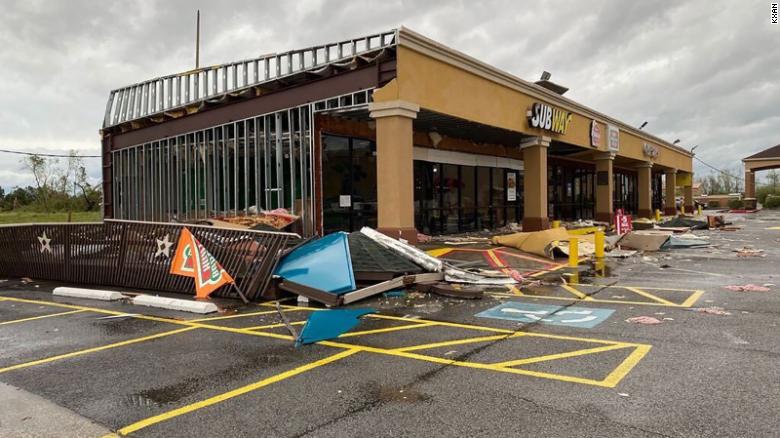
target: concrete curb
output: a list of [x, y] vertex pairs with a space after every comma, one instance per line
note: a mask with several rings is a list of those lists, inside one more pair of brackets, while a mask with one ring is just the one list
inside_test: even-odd
[[58, 287], [53, 290], [53, 295], [77, 298], [93, 299], [107, 301], [116, 301], [125, 298], [125, 296], [119, 292], [115, 291], [86, 289], [67, 287]]
[[217, 312], [218, 308], [214, 303], [208, 302], [188, 300], [148, 295], [139, 295], [131, 299], [132, 304], [138, 305], [165, 309], [181, 311], [202, 314]]

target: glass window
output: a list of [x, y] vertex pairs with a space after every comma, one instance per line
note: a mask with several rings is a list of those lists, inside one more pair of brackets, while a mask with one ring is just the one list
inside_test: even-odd
[[476, 226], [476, 169], [472, 166], [460, 166], [461, 210], [461, 231], [473, 231]]
[[459, 201], [460, 191], [459, 166], [448, 164], [441, 165], [443, 169], [442, 198], [442, 224], [444, 232], [451, 233], [458, 232], [459, 216]]

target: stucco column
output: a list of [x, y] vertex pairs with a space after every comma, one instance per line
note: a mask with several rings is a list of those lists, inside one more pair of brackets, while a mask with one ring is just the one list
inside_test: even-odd
[[409, 102], [397, 100], [382, 102], [374, 102], [369, 105], [370, 115], [376, 122], [377, 162], [377, 197], [378, 231], [395, 238], [401, 237], [413, 243], [417, 243], [417, 233], [414, 222], [413, 147], [413, 122], [419, 110], [419, 106]]
[[676, 179], [677, 169], [670, 169], [665, 171], [665, 189], [664, 212], [667, 215], [676, 215], [677, 211], [675, 197], [676, 199]]
[[693, 189], [692, 185], [687, 185], [683, 187], [683, 204], [685, 213], [694, 213], [694, 206]]
[[653, 217], [652, 200], [652, 162], [644, 162], [637, 165], [638, 179], [638, 216], [642, 218], [649, 218]]
[[613, 192], [614, 188], [613, 171], [613, 162], [616, 154], [610, 152], [603, 152], [595, 155], [596, 165], [596, 190], [595, 194], [596, 200], [595, 219], [598, 221], [612, 223], [614, 211], [613, 206]]
[[524, 170], [523, 174], [524, 182], [524, 206], [523, 231], [537, 231], [549, 228], [547, 188], [547, 152], [550, 142], [550, 137], [539, 136], [528, 139], [521, 144], [523, 154]]
[[755, 193], [755, 173], [748, 169], [745, 172], [745, 193], [744, 198], [755, 198], [756, 194]]

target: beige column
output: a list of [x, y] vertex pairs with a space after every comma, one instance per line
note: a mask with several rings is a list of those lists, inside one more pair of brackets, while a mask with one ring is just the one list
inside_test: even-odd
[[744, 198], [756, 198], [755, 189], [755, 174], [751, 169], [746, 169], [745, 174], [745, 191]]
[[524, 171], [523, 175], [524, 181], [524, 206], [523, 231], [537, 231], [549, 228], [547, 188], [547, 152], [551, 138], [542, 136], [528, 139], [520, 145], [523, 153]]
[[419, 106], [409, 102], [397, 100], [384, 102], [374, 102], [369, 105], [370, 115], [376, 122], [377, 161], [377, 189], [378, 231], [395, 238], [403, 238], [413, 243], [417, 243], [417, 233], [414, 222], [413, 147], [413, 122], [419, 110]]
[[670, 169], [665, 171], [665, 189], [664, 212], [667, 215], [676, 215], [677, 211], [675, 197], [676, 199], [676, 179], [677, 169]]
[[642, 218], [649, 218], [653, 217], [652, 198], [652, 162], [644, 162], [637, 165], [638, 179], [638, 216]]
[[614, 211], [613, 206], [613, 192], [614, 188], [613, 169], [613, 162], [616, 154], [610, 152], [603, 152], [595, 155], [596, 165], [596, 190], [595, 194], [596, 200], [595, 219], [598, 221], [612, 223]]
[[684, 209], [685, 213], [694, 213], [694, 206], [693, 189], [692, 185], [687, 185], [683, 187], [683, 201]]

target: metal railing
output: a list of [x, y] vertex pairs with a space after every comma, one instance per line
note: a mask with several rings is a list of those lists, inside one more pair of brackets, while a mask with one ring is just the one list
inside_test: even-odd
[[[249, 299], [259, 299], [266, 290], [280, 255], [290, 241], [300, 236], [291, 233], [267, 232], [184, 224], [107, 220], [103, 223], [61, 224], [39, 224], [0, 226], [0, 275], [12, 277], [26, 277], [70, 283], [165, 291], [194, 295], [194, 279], [170, 274], [170, 266], [173, 259], [181, 230], [186, 226], [236, 281], [237, 285]], [[230, 286], [224, 286], [212, 294], [221, 297], [231, 296], [235, 293]]]
[[170, 110], [230, 93], [239, 92], [250, 87], [305, 71], [316, 70], [363, 54], [397, 45], [398, 29], [390, 31], [354, 39], [277, 54], [265, 55], [257, 58], [206, 67], [181, 73], [160, 77], [111, 91], [106, 107], [103, 126], [108, 127], [132, 120]]

